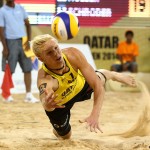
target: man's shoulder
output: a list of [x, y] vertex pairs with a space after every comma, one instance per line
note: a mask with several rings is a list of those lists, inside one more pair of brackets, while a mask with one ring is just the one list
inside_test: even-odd
[[126, 43], [126, 41], [122, 41], [118, 43], [120, 44], [118, 45], [125, 45]]
[[77, 49], [74, 47], [69, 47], [67, 48], [62, 50], [62, 53], [66, 56], [69, 61], [75, 61], [75, 62], [79, 60], [81, 56], [81, 51]]
[[47, 74], [44, 70], [42, 66], [38, 71], [38, 74], [41, 78], [43, 76], [44, 78], [46, 74]]
[[40, 68], [38, 72], [38, 80], [43, 80], [44, 79], [45, 81], [46, 78], [51, 79], [53, 77], [45, 71], [44, 70], [43, 68]]
[[66, 49], [63, 51], [63, 55], [64, 54], [71, 65], [73, 67], [77, 69], [79, 65], [80, 66], [81, 65], [83, 60], [84, 60], [84, 56], [82, 52], [78, 49], [74, 47], [70, 47]]
[[76, 49], [75, 47], [68, 47], [61, 50], [65, 53], [69, 53], [73, 51], [73, 50], [77, 50]]
[[2, 12], [6, 10], [6, 5], [4, 5], [0, 8], [0, 12]]
[[72, 55], [76, 55], [74, 54], [76, 50], [75, 49], [74, 47], [70, 47], [62, 49], [62, 53], [68, 58], [69, 56], [69, 59]]
[[15, 3], [15, 7], [21, 9], [25, 8], [20, 4], [16, 3]]
[[66, 55], [72, 54], [70, 55], [74, 54], [74, 55], [78, 54], [79, 50], [77, 48], [73, 47], [70, 47], [62, 49], [62, 52]]
[[18, 3], [15, 3], [15, 7], [22, 7], [22, 5]]
[[[8, 10], [10, 8], [6, 5], [7, 4], [3, 5], [0, 9], [1, 12], [4, 12]], [[17, 3], [15, 3], [15, 7], [18, 9], [19, 7], [19, 9], [23, 9], [24, 7], [21, 5]]]

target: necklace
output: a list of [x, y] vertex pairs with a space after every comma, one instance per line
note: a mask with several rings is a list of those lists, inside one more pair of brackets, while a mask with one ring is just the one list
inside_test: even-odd
[[63, 64], [64, 65], [60, 68], [55, 69], [47, 68], [50, 70], [57, 70], [58, 71], [64, 69], [65, 65]]

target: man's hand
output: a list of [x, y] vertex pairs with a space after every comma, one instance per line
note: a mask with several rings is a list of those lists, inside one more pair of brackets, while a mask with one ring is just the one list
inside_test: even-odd
[[83, 120], [79, 120], [80, 123], [85, 123], [86, 122], [87, 123], [87, 127], [85, 128], [90, 128], [90, 131], [93, 132], [97, 133], [97, 131], [101, 131], [99, 132], [103, 133], [99, 126], [98, 117], [95, 116], [97, 115], [90, 115], [90, 116], [86, 118]]
[[30, 49], [30, 45], [29, 41], [26, 41], [23, 45], [25, 51], [31, 50]]
[[42, 103], [44, 107], [47, 111], [52, 111], [56, 108], [63, 108], [66, 106], [63, 105], [61, 106], [57, 105], [63, 101], [61, 100], [60, 100], [56, 102], [55, 101], [55, 100], [57, 97], [58, 96], [53, 93], [55, 92], [50, 92], [49, 94], [47, 90], [45, 90], [45, 96], [42, 100]]

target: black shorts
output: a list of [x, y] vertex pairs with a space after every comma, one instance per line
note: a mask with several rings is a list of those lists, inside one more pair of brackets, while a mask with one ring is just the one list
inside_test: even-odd
[[91, 95], [93, 91], [92, 87], [91, 89], [90, 87], [87, 82], [86, 82], [83, 88], [75, 97], [65, 104], [64, 103], [65, 107], [66, 108], [56, 108], [53, 112], [52, 110], [51, 112], [45, 111], [52, 125], [59, 135], [62, 136], [66, 135], [71, 129], [70, 122], [69, 124], [70, 117], [71, 113], [70, 115], [70, 110], [73, 106], [75, 102], [78, 102], [86, 100], [91, 98]]

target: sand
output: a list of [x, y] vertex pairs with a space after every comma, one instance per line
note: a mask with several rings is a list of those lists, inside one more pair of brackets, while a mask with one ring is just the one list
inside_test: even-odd
[[[101, 128], [104, 133], [93, 133], [84, 127], [87, 125], [79, 123], [79, 119], [84, 119], [90, 113], [92, 106], [92, 99], [82, 102], [75, 104], [71, 112], [72, 138], [69, 140], [58, 140], [52, 133], [52, 128], [41, 104], [42, 103], [32, 104], [23, 102], [24, 94], [13, 95], [15, 101], [11, 103], [5, 103], [0, 99], [0, 150], [150, 150], [150, 118], [149, 114], [150, 108], [145, 95], [140, 92], [115, 92], [107, 91], [105, 97], [104, 103], [102, 109], [100, 119]], [[35, 95], [37, 98], [38, 96], [36, 93]]]

